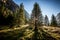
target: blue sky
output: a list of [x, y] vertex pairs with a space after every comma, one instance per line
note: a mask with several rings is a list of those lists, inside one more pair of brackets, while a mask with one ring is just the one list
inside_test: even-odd
[[19, 4], [23, 3], [25, 10], [30, 14], [31, 14], [33, 7], [33, 6], [36, 1], [39, 5], [41, 9], [43, 16], [47, 15], [50, 21], [51, 17], [52, 13], [53, 14], [56, 16], [58, 12], [59, 14], [60, 10], [60, 0], [13, 0], [16, 4], [21, 5]]

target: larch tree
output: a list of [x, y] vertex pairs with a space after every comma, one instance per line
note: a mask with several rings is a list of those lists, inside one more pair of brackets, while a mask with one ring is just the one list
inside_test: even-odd
[[25, 16], [24, 11], [24, 7], [23, 3], [21, 3], [19, 8], [18, 19], [18, 24], [20, 25], [24, 25], [25, 23]]
[[58, 13], [56, 17], [58, 26], [60, 26], [60, 13]]
[[44, 22], [45, 26], [48, 26], [49, 24], [49, 20], [47, 15], [45, 15]]
[[39, 21], [38, 22], [38, 23], [43, 21], [40, 20], [42, 20], [42, 16], [40, 6], [39, 8], [39, 4], [36, 3], [35, 2], [34, 7], [32, 11], [31, 17], [32, 23], [36, 24], [35, 23], [35, 20]]
[[51, 26], [57, 26], [57, 21], [55, 16], [53, 15], [52, 14], [51, 22]]
[[38, 3], [35, 3], [34, 6], [33, 11], [32, 9], [31, 20], [33, 21], [34, 27], [34, 34], [32, 38], [32, 40], [40, 40], [39, 37], [38, 26], [39, 18], [41, 11], [41, 10]]

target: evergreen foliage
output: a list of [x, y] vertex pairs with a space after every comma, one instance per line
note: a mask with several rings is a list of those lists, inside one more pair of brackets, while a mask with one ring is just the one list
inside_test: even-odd
[[40, 35], [38, 31], [38, 30], [39, 18], [41, 11], [40, 7], [39, 9], [39, 5], [40, 4], [36, 3], [35, 2], [34, 7], [32, 11], [32, 15], [30, 16], [32, 16], [32, 20], [35, 21], [33, 23], [35, 28], [34, 29], [34, 34], [32, 40], [40, 40], [39, 35]]
[[35, 19], [39, 20], [38, 21], [38, 25], [42, 26], [43, 22], [43, 17], [41, 11], [41, 10], [38, 3], [36, 3], [35, 2], [34, 7], [32, 11], [31, 18], [33, 24], [35, 24]]
[[25, 19], [24, 8], [23, 3], [21, 3], [20, 6], [18, 16], [18, 24], [20, 25], [24, 25], [25, 23]]
[[51, 26], [57, 26], [57, 21], [55, 16], [53, 15], [52, 14], [51, 22]]
[[45, 23], [45, 26], [47, 26], [49, 25], [49, 20], [47, 15], [45, 15], [44, 23], [45, 21], [44, 25]]
[[58, 13], [56, 17], [57, 21], [57, 25], [60, 26], [60, 13]]

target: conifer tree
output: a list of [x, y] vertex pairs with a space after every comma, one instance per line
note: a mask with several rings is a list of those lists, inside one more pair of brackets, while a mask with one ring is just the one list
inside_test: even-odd
[[2, 5], [1, 12], [3, 13], [5, 8], [5, 4], [3, 2]]
[[57, 19], [57, 23], [59, 27], [60, 25], [60, 13], [58, 13], [56, 17]]
[[56, 18], [53, 14], [51, 20], [51, 26], [57, 26], [57, 23]]
[[32, 38], [32, 40], [40, 40], [39, 37], [38, 26], [39, 18], [41, 11], [41, 10], [38, 3], [35, 3], [34, 5], [34, 9], [33, 7], [31, 18], [34, 22], [33, 21], [34, 25], [35, 28], [34, 29], [34, 34]]
[[32, 11], [31, 17], [32, 23], [36, 24], [35, 23], [35, 19], [38, 19], [38, 25], [42, 26], [43, 22], [43, 17], [41, 11], [41, 7], [40, 9], [39, 4], [35, 3], [34, 7]]
[[46, 14], [45, 16], [45, 20], [44, 18], [45, 26], [46, 26], [50, 25], [49, 24], [48, 16]]
[[18, 16], [18, 24], [20, 25], [24, 25], [25, 23], [25, 17], [24, 10], [24, 6], [22, 2], [20, 5]]

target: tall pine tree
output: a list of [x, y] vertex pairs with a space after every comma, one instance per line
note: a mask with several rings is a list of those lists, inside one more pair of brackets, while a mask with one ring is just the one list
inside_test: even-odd
[[56, 19], [57, 17], [57, 23], [59, 27], [60, 25], [60, 13], [58, 13]]
[[56, 18], [53, 14], [51, 20], [51, 26], [57, 26], [57, 23]]
[[18, 24], [20, 25], [24, 25], [25, 23], [25, 16], [24, 11], [24, 7], [23, 3], [21, 3], [19, 8], [18, 19]]
[[[39, 6], [39, 4], [35, 3], [34, 6], [33, 11], [32, 9], [31, 19], [34, 24], [35, 24], [35, 20], [37, 19], [39, 23], [41, 21], [42, 17], [41, 10]], [[41, 18], [40, 19], [40, 17], [41, 17]]]
[[47, 15], [45, 15], [44, 22], [45, 26], [48, 26], [49, 24], [49, 20]]
[[41, 10], [38, 3], [35, 3], [34, 5], [34, 9], [33, 7], [31, 18], [34, 22], [33, 21], [34, 25], [34, 34], [32, 38], [32, 40], [40, 40], [39, 37], [38, 26], [39, 18], [41, 11]]

